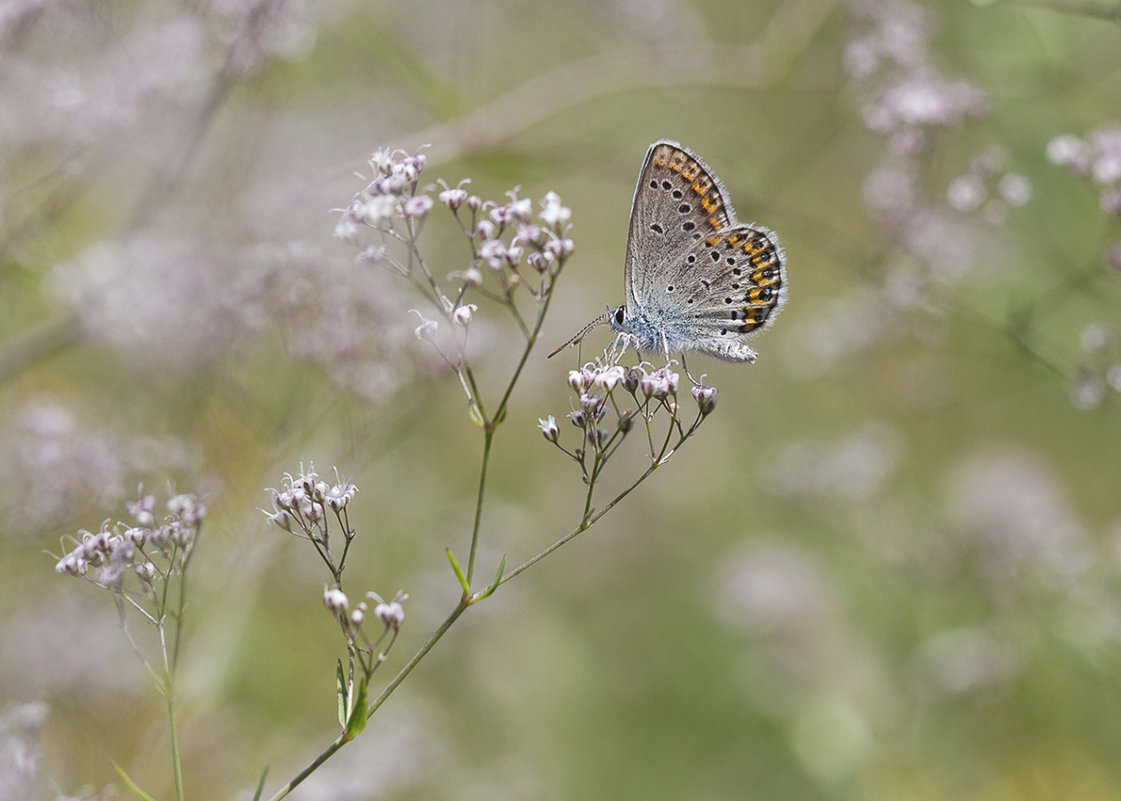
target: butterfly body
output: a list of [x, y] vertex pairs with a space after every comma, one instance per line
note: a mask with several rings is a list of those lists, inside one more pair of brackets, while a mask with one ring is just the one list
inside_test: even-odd
[[662, 140], [650, 146], [640, 174], [632, 206], [625, 270], [626, 303], [607, 314], [608, 324], [637, 351], [669, 355], [676, 352], [696, 351], [730, 361], [755, 361], [756, 353], [742, 340], [762, 330], [773, 321], [786, 298], [785, 254], [772, 231], [761, 226], [738, 223], [721, 182], [695, 154], [675, 142]]

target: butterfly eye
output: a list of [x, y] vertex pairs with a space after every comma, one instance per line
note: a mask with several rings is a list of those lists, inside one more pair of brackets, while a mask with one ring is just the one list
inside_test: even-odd
[[625, 314], [625, 310], [623, 306], [620, 306], [615, 312], [614, 316], [616, 323], [621, 325], [624, 321]]

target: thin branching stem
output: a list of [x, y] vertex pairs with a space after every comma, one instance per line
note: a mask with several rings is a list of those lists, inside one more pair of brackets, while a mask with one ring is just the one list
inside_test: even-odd
[[484, 430], [484, 445], [478, 490], [476, 500], [474, 520], [466, 575], [469, 585], [473, 579], [474, 570], [482, 518], [482, 514], [485, 495], [489, 464], [494, 435], [496, 430], [493, 425], [487, 425]]

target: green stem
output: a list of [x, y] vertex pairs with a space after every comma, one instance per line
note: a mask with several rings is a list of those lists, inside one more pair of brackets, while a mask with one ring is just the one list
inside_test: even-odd
[[275, 794], [269, 801], [278, 801], [286, 796], [330, 757], [349, 741], [346, 737], [346, 733], [342, 732], [335, 740], [302, 771]]
[[480, 477], [470, 549], [466, 576], [469, 586], [472, 582], [481, 525], [481, 521], [491, 450], [495, 429], [493, 425], [488, 425], [485, 429], [484, 451], [480, 473]]
[[499, 583], [501, 585], [525, 571], [591, 527], [644, 481], [662, 464], [656, 461], [647, 468], [639, 478], [626, 489], [621, 492], [606, 506], [594, 515], [586, 516], [579, 526], [516, 568], [504, 575]]
[[552, 291], [546, 295], [535, 320], [535, 324], [527, 339], [526, 346], [504, 393], [496, 409], [494, 420], [502, 420], [509, 399], [531, 352], [534, 347], [550, 305], [552, 296]]
[[168, 711], [171, 751], [176, 797], [177, 801], [184, 801], [184, 790], [177, 729], [177, 718], [175, 704], [175, 683], [171, 672], [167, 669], [165, 663], [165, 685], [166, 691], [165, 695]]
[[371, 704], [367, 711], [367, 717], [371, 716], [388, 698], [442, 637], [463, 612], [468, 608], [468, 603], [462, 599], [441, 625], [428, 640], [413, 656]]
[[[439, 628], [417, 652], [385, 688], [368, 708], [366, 713], [367, 719], [377, 710], [432, 648], [466, 609], [468, 603], [461, 601]], [[279, 801], [285, 797], [297, 786], [352, 738], [344, 731], [319, 755], [306, 767], [273, 796], [269, 801]]]

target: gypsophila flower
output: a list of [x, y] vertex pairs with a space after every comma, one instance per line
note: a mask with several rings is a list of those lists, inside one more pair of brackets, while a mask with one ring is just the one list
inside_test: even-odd
[[986, 198], [986, 191], [983, 179], [979, 175], [970, 174], [959, 177], [952, 181], [947, 190], [947, 201], [951, 207], [963, 212], [972, 212], [979, 208]]
[[367, 197], [363, 202], [355, 206], [355, 216], [358, 221], [372, 227], [376, 228], [384, 225], [395, 216], [398, 206], [398, 201], [395, 196], [379, 194]]
[[699, 384], [695, 384], [690, 391], [696, 400], [699, 408], [702, 415], [708, 415], [715, 409], [717, 390], [713, 387]]
[[1032, 198], [1032, 187], [1030, 182], [1024, 175], [1009, 172], [1002, 176], [998, 184], [998, 190], [1001, 196], [1009, 205], [1018, 207], [1024, 205]]
[[419, 195], [410, 198], [404, 202], [403, 210], [406, 217], [415, 218], [422, 218], [426, 216], [433, 206], [433, 202], [431, 198], [426, 195]]
[[[168, 515], [158, 525], [152, 512], [155, 506], [155, 496], [145, 496], [127, 505], [129, 513], [138, 525], [105, 521], [96, 533], [82, 529], [72, 538], [75, 547], [57, 559], [55, 567], [57, 572], [85, 578], [97, 586], [127, 595], [139, 606], [145, 600], [155, 605], [148, 615], [149, 622], [158, 622], [162, 614], [160, 608], [167, 596], [153, 594], [152, 589], [157, 581], [165, 581], [182, 575], [197, 539], [199, 527], [206, 515], [206, 509], [192, 494], [174, 495], [167, 503]], [[127, 582], [128, 576], [135, 576], [136, 582]], [[90, 568], [96, 568], [96, 573], [90, 578]]]
[[194, 495], [180, 494], [168, 500], [167, 505], [168, 512], [178, 517], [181, 521], [189, 526], [197, 525], [205, 518], [207, 511], [206, 506], [198, 502]]
[[545, 245], [545, 252], [557, 258], [570, 258], [574, 251], [574, 244], [572, 240], [567, 238], [558, 238], [550, 241]]
[[453, 312], [453, 320], [459, 325], [465, 327], [469, 324], [475, 311], [477, 311], [477, 305], [473, 304], [465, 304], [456, 308]]
[[622, 382], [626, 375], [626, 369], [619, 365], [611, 365], [600, 370], [594, 376], [593, 383], [602, 388], [609, 393]]
[[539, 427], [542, 432], [545, 439], [551, 442], [557, 442], [559, 435], [559, 430], [555, 418], [552, 414], [547, 417], [543, 419], [539, 418]]
[[1053, 164], [1070, 167], [1074, 171], [1081, 174], [1085, 174], [1089, 171], [1093, 158], [1093, 153], [1088, 143], [1079, 137], [1072, 134], [1062, 134], [1051, 139], [1046, 146], [1046, 156]]
[[592, 372], [585, 368], [569, 371], [567, 380], [570, 387], [577, 392], [581, 392], [592, 384], [594, 380], [594, 376]]
[[588, 393], [583, 393], [579, 399], [580, 407], [590, 419], [597, 419], [604, 403], [604, 399], [594, 394]]
[[325, 586], [323, 596], [323, 603], [326, 608], [335, 613], [346, 613], [349, 603], [347, 596], [341, 589]]
[[417, 310], [413, 309], [409, 312], [416, 314], [421, 322], [414, 331], [414, 335], [419, 339], [434, 342], [438, 328], [438, 323], [433, 320], [428, 320]]
[[449, 277], [457, 278], [463, 281], [465, 286], [474, 288], [481, 285], [483, 281], [483, 276], [481, 272], [474, 267], [470, 267], [464, 270], [454, 273]]
[[[644, 438], [653, 466], [658, 467], [682, 443], [694, 434], [701, 423], [715, 408], [716, 389], [698, 385], [692, 390], [698, 409], [690, 424], [682, 424], [675, 396], [681, 377], [668, 365], [653, 370], [646, 362], [629, 368], [617, 363], [609, 350], [600, 361], [569, 372], [567, 380], [575, 395], [574, 408], [567, 416], [581, 434], [582, 444], [570, 450], [561, 443], [559, 430], [553, 416], [538, 421], [543, 435], [579, 465], [586, 484], [593, 489], [602, 469], [638, 422], [644, 423], [647, 434]], [[654, 423], [659, 416], [665, 418], [665, 434], [654, 434]], [[610, 424], [610, 414], [616, 415], [616, 424]]]
[[640, 388], [643, 394], [648, 398], [652, 397], [661, 400], [668, 397], [676, 392], [679, 380], [679, 375], [665, 367], [651, 372], [645, 373], [640, 382]]
[[539, 214], [539, 219], [547, 225], [558, 230], [568, 223], [571, 216], [571, 209], [562, 205], [560, 197], [554, 192], [548, 192], [542, 202], [542, 210]]
[[375, 606], [374, 611], [375, 616], [386, 624], [386, 626], [394, 630], [399, 630], [403, 624], [405, 617], [404, 611], [402, 605], [397, 601], [393, 601], [388, 603], [380, 603]]
[[484, 242], [479, 248], [479, 255], [487, 264], [492, 270], [500, 270], [506, 263], [506, 258], [507, 246], [503, 241], [496, 239], [491, 239]]
[[329, 488], [325, 496], [325, 504], [333, 511], [338, 512], [347, 506], [357, 493], [357, 488], [352, 482], [342, 482]]
[[546, 232], [539, 226], [531, 224], [523, 224], [519, 226], [518, 231], [514, 239], [514, 243], [519, 243], [539, 246], [543, 244], [545, 240]]
[[1121, 186], [1111, 186], [1102, 190], [1099, 197], [1099, 205], [1102, 211], [1108, 214], [1121, 215]]
[[1088, 370], [1081, 370], [1076, 378], [1071, 391], [1072, 401], [1077, 408], [1086, 409], [1098, 408], [1104, 400], [1106, 393], [1106, 386], [1104, 380], [1098, 373]]
[[1111, 336], [1111, 332], [1109, 327], [1103, 323], [1099, 322], [1095, 322], [1089, 324], [1083, 328], [1080, 337], [1083, 348], [1089, 351], [1099, 351], [1104, 349], [1108, 346]]
[[468, 192], [461, 187], [469, 181], [465, 180], [459, 183], [456, 187], [452, 188], [448, 187], [444, 183], [445, 189], [437, 195], [439, 202], [454, 212], [468, 199]]
[[527, 263], [535, 270], [540, 273], [546, 272], [555, 260], [555, 256], [551, 253], [539, 251], [533, 251], [527, 257]]
[[155, 497], [152, 495], [147, 495], [135, 501], [128, 503], [126, 507], [130, 515], [141, 525], [150, 526], [155, 523], [155, 518], [153, 512], [155, 505]]

